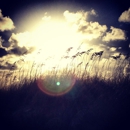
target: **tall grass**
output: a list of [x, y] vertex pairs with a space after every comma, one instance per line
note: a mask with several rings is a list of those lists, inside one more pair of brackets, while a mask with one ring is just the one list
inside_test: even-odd
[[[0, 84], [0, 88], [9, 88], [9, 86], [15, 86], [16, 88], [21, 86], [24, 84], [28, 84], [32, 83], [41, 77], [46, 77], [47, 75], [51, 76], [56, 77], [63, 75], [74, 75], [77, 80], [81, 80], [82, 82], [86, 82], [91, 79], [92, 80], [96, 79], [101, 80], [105, 82], [111, 82], [120, 83], [130, 79], [130, 74], [128, 74], [124, 73], [124, 70], [127, 65], [130, 64], [130, 58], [128, 55], [124, 56], [123, 54], [119, 54], [118, 56], [111, 56], [107, 58], [104, 58], [105, 52], [103, 51], [96, 52], [92, 52], [92, 48], [86, 51], [78, 52], [76, 51], [74, 55], [70, 56], [69, 52], [73, 48], [68, 48], [67, 53], [63, 56], [60, 59], [58, 64], [54, 66], [49, 68], [47, 67], [46, 63], [42, 63], [37, 64], [35, 61], [30, 64], [30, 62], [22, 62], [21, 67], [19, 64], [19, 69], [13, 69], [13, 64], [9, 71], [7, 70], [1, 70], [0, 79], [1, 80]], [[65, 67], [61, 68], [62, 64], [63, 64], [67, 65]], [[53, 60], [49, 59], [51, 64], [53, 64]], [[19, 61], [15, 61], [15, 62], [14, 65], [15, 64]], [[122, 56], [123, 56], [125, 57], [121, 57]]]

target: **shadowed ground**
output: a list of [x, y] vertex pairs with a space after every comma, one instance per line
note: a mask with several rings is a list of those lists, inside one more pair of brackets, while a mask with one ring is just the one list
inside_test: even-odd
[[129, 124], [130, 120], [130, 89], [128, 80], [125, 81], [119, 84], [112, 82], [113, 83], [101, 81], [95, 78], [96, 79], [85, 81], [87, 82], [76, 81], [74, 87], [67, 94], [60, 96], [56, 97], [47, 95], [42, 92], [37, 86], [36, 82], [34, 82], [29, 85], [24, 84], [21, 88], [17, 89], [13, 88], [13, 87], [9, 90], [0, 90], [0, 130], [12, 129], [27, 130], [31, 129], [46, 130], [75, 130], [79, 129], [82, 130], [86, 129], [91, 130], [107, 130], [126, 129], [130, 128]]

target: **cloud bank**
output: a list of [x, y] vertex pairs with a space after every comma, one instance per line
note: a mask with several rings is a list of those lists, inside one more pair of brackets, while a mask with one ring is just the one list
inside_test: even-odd
[[[58, 54], [59, 57], [60, 55], [64, 53], [67, 48], [65, 47], [69, 47], [72, 46], [73, 48], [71, 52], [73, 52], [76, 43], [76, 47], [83, 42], [85, 46], [79, 51], [85, 51], [89, 48], [94, 48], [94, 51], [106, 50], [107, 51], [109, 46], [109, 51], [109, 52], [113, 52], [118, 51], [118, 49], [114, 47], [110, 47], [106, 42], [125, 40], [126, 40], [126, 38], [125, 31], [119, 28], [114, 28], [116, 27], [111, 26], [109, 32], [107, 25], [102, 25], [97, 21], [91, 21], [88, 19], [92, 16], [97, 16], [97, 12], [93, 9], [89, 11], [80, 10], [76, 12], [71, 12], [68, 10], [64, 11], [63, 15], [65, 19], [62, 19], [64, 23], [57, 21], [53, 21], [53, 18], [47, 13], [42, 17], [40, 23], [42, 24], [33, 32], [27, 32], [25, 29], [25, 32], [12, 33], [12, 34], [8, 40], [8, 46], [4, 46], [3, 48], [2, 44], [4, 41], [1, 36], [0, 39], [0, 60], [4, 60], [11, 57], [8, 56], [13, 56], [12, 60], [11, 58], [12, 63], [25, 54], [29, 58], [26, 58], [30, 60], [30, 55], [32, 56], [36, 55], [37, 51], [39, 51], [39, 48], [43, 50], [40, 53], [41, 55], [42, 60], [44, 56], [50, 56], [50, 54]], [[0, 28], [0, 31], [11, 30], [15, 28], [15, 27], [12, 20], [8, 17], [3, 17], [1, 9], [0, 11], [0, 24], [5, 25]], [[3, 64], [3, 68], [7, 68], [11, 65], [4, 63]], [[41, 62], [40, 58], [35, 58], [40, 59], [40, 63]], [[96, 41], [95, 43], [92, 41]], [[58, 53], [61, 52], [63, 53]]]
[[7, 30], [11, 30], [15, 28], [13, 21], [8, 17], [4, 17], [2, 13], [2, 10], [0, 8], [0, 31], [2, 31], [2, 32]]
[[91, 15], [97, 16], [95, 15], [97, 15], [95, 11], [96, 10], [92, 10], [87, 12], [81, 11], [77, 11], [79, 12], [74, 13], [67, 11], [64, 12], [64, 15], [68, 23], [72, 24], [72, 26], [74, 26], [77, 31], [82, 33], [82, 34], [87, 40], [91, 40], [96, 39], [100, 37], [106, 32], [107, 28], [107, 26], [105, 25], [101, 25], [97, 22], [91, 22], [93, 21], [88, 22], [87, 19], [88, 21], [88, 16]]

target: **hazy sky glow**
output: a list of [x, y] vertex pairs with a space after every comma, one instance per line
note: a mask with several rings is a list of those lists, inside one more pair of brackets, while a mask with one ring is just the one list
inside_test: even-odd
[[[14, 65], [14, 69], [21, 68], [21, 64], [23, 69], [28, 70], [34, 64], [34, 68], [39, 65], [46, 63], [45, 69], [41, 69], [41, 72], [51, 69], [60, 63], [60, 68], [64, 68], [72, 61], [72, 57], [78, 52], [86, 51], [92, 48], [91, 53], [103, 51], [105, 52], [102, 59], [101, 64], [102, 64], [107, 60], [109, 56], [119, 55], [121, 52], [121, 57], [124, 58], [126, 54], [130, 51], [129, 28], [126, 27], [130, 25], [130, 9], [129, 7], [121, 9], [121, 11], [113, 10], [113, 14], [109, 14], [105, 8], [100, 8], [99, 10], [100, 5], [95, 6], [88, 5], [88, 7], [82, 6], [77, 3], [73, 1], [68, 7], [67, 4], [42, 4], [33, 4], [24, 9], [24, 7], [19, 9], [15, 12], [9, 14], [13, 17], [8, 16], [8, 11], [6, 12], [4, 7], [0, 7], [0, 67], [1, 71], [10, 69], [11, 66]], [[74, 61], [76, 64], [76, 66], [81, 63], [84, 57], [81, 57]], [[66, 56], [70, 57], [60, 62], [61, 58]], [[91, 68], [92, 64], [90, 62], [89, 67]], [[66, 51], [70, 48], [69, 53]], [[112, 62], [112, 63], [114, 67], [115, 62]], [[109, 16], [106, 18], [109, 20], [106, 20], [105, 16]]]

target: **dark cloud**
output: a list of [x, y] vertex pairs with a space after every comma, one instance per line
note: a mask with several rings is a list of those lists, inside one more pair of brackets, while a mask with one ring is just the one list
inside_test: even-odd
[[0, 57], [2, 57], [8, 54], [6, 50], [4, 48], [0, 48]]
[[9, 49], [9, 53], [17, 55], [21, 55], [26, 54], [33, 52], [35, 48], [33, 48], [33, 47], [28, 49], [25, 47], [21, 47], [17, 46], [15, 47], [10, 50]]

